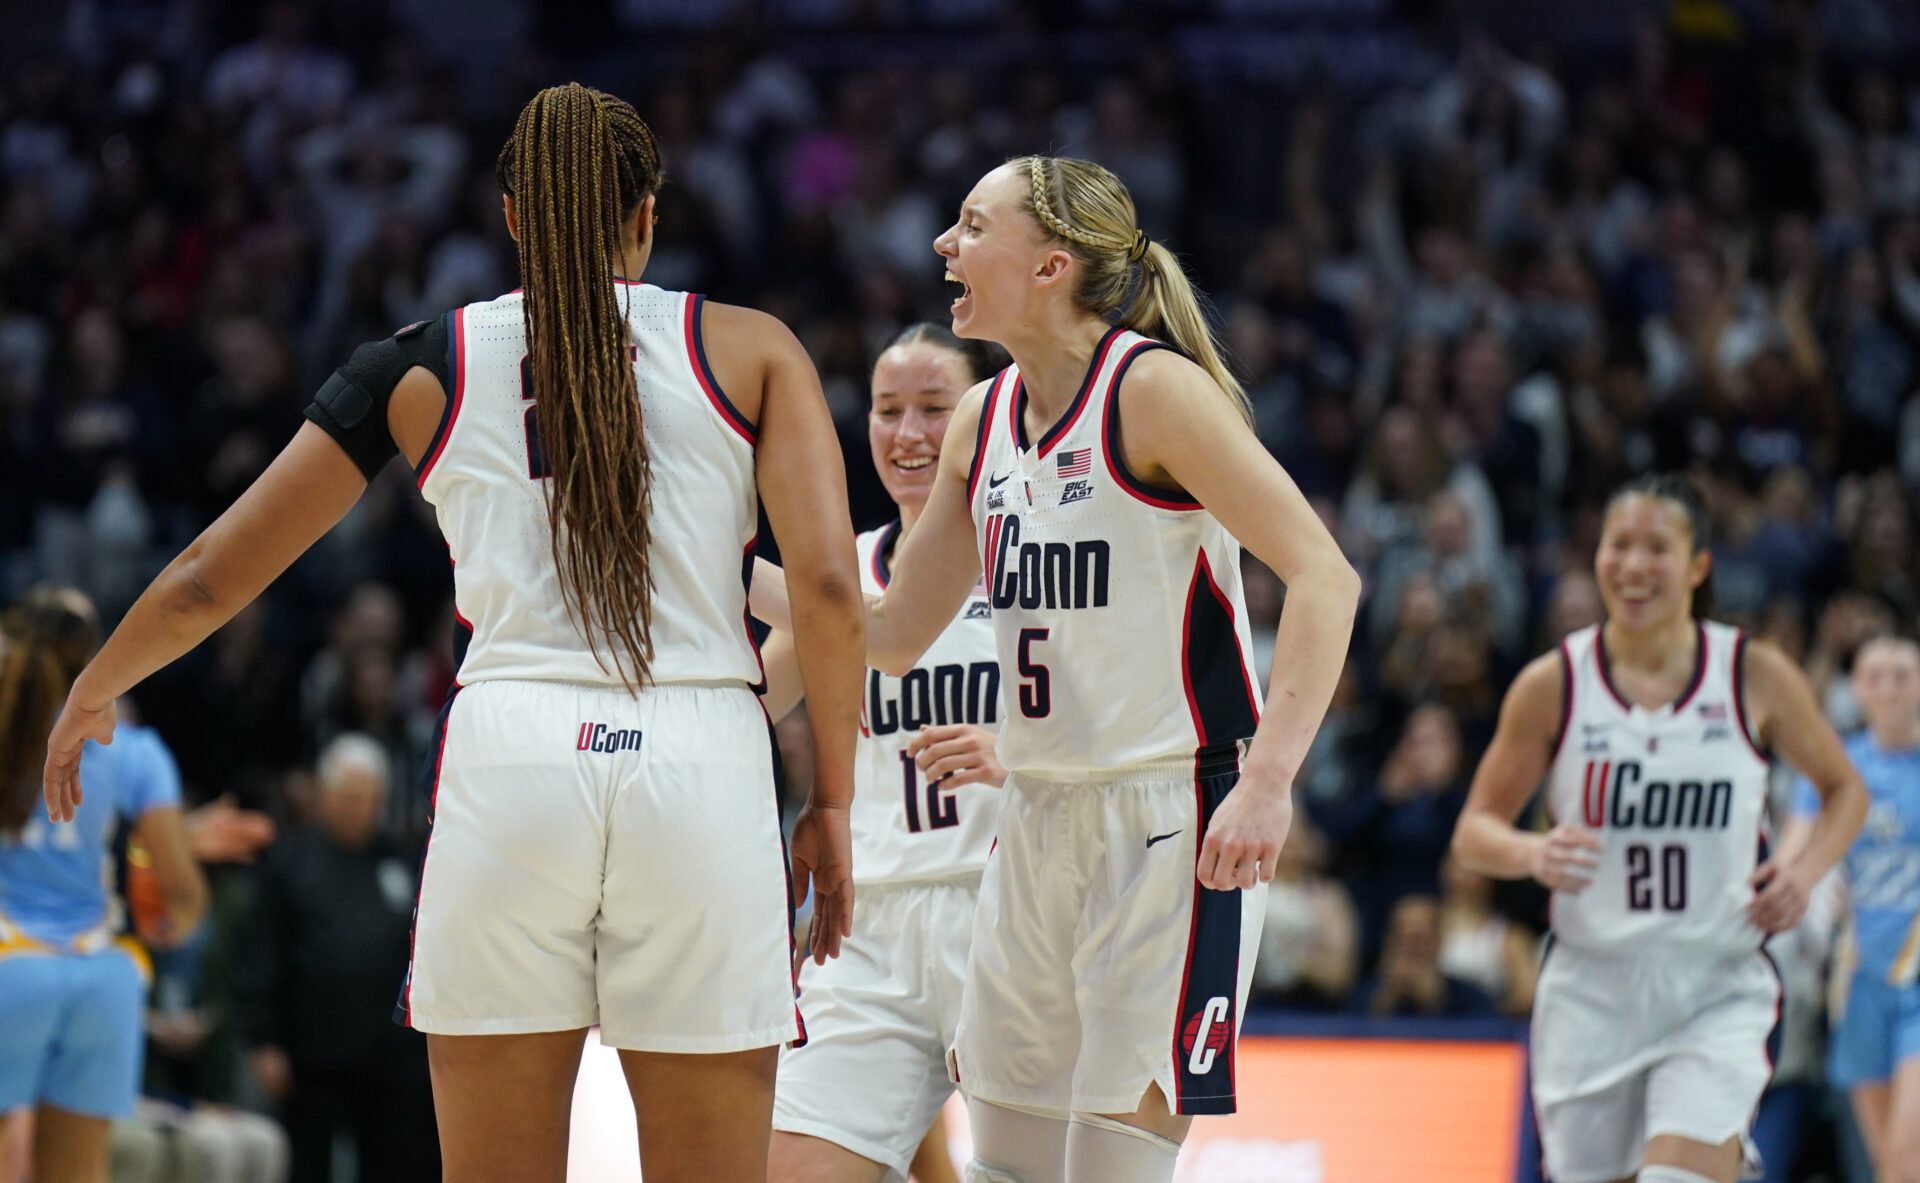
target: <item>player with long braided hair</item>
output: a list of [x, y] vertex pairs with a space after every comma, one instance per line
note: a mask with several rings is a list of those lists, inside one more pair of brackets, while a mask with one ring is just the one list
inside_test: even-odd
[[360, 348], [316, 394], [300, 433], [260, 479], [155, 580], [75, 684], [49, 741], [44, 790], [52, 817], [67, 821], [81, 801], [79, 745], [111, 734], [114, 698], [218, 628], [339, 520], [396, 452], [406, 457], [445, 534], [454, 568], [457, 673], [427, 768], [433, 815], [399, 1020], [427, 1033], [446, 1177], [468, 1180], [563, 1180], [572, 1087], [588, 1026], [619, 1051], [638, 1115], [643, 1167], [649, 1181], [763, 1178], [778, 1044], [804, 1037], [793, 999], [787, 870], [775, 797], [770, 729], [754, 689], [763, 675], [746, 619], [746, 586], [761, 500], [787, 560], [796, 653], [814, 732], [813, 797], [794, 829], [793, 887], [815, 890], [815, 957], [836, 955], [853, 905], [847, 817], [861, 686], [860, 594], [839, 449], [814, 370], [792, 333], [770, 316], [643, 284], [663, 168], [650, 130], [626, 102], [570, 84], [541, 91], [522, 110], [497, 166], [507, 229], [517, 243], [524, 290], [458, 309]]

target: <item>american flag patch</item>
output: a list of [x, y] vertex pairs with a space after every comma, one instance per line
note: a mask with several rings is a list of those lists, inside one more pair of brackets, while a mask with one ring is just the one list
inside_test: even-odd
[[1091, 448], [1063, 451], [1057, 455], [1057, 476], [1064, 479], [1088, 476], [1091, 466]]
[[1716, 702], [1700, 705], [1699, 714], [1703, 719], [1711, 721], [1725, 721], [1728, 717], [1727, 707], [1725, 703]]

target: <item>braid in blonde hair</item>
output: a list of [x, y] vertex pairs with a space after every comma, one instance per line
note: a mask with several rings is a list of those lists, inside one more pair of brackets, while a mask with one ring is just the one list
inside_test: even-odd
[[1072, 296], [1079, 307], [1110, 322], [1167, 341], [1203, 368], [1251, 422], [1251, 407], [1244, 390], [1227, 366], [1216, 343], [1201, 298], [1176, 257], [1163, 246], [1152, 242], [1136, 224], [1136, 213], [1129, 192], [1114, 174], [1098, 164], [1079, 159], [1031, 156], [1009, 162], [1016, 167], [1024, 163], [1030, 182], [1031, 211], [1045, 232], [1067, 244], [1081, 271]]

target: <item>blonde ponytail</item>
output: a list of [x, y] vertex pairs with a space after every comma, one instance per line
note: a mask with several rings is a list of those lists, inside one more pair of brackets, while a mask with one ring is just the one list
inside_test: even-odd
[[1013, 168], [1027, 172], [1032, 212], [1046, 235], [1061, 241], [1081, 266], [1081, 277], [1073, 295], [1076, 303], [1094, 315], [1173, 345], [1201, 367], [1234, 402], [1244, 418], [1251, 422], [1251, 406], [1242, 386], [1227, 365], [1206, 317], [1202, 295], [1169, 249], [1150, 240], [1138, 226], [1130, 194], [1114, 173], [1093, 162], [1072, 158], [1028, 156], [1009, 162]]

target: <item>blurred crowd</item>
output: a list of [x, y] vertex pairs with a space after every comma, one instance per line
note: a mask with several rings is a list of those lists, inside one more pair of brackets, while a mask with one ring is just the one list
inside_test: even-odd
[[[84, 587], [112, 621], [154, 573], [261, 471], [297, 427], [304, 400], [355, 344], [517, 283], [491, 169], [514, 112], [538, 86], [575, 77], [631, 98], [660, 136], [668, 177], [649, 280], [775, 311], [812, 351], [841, 429], [858, 525], [891, 517], [864, 445], [866, 371], [880, 344], [946, 302], [931, 243], [976, 177], [1009, 154], [1041, 150], [1097, 158], [1130, 185], [1144, 229], [1182, 254], [1205, 290], [1255, 406], [1258, 433], [1314, 500], [1367, 580], [1353, 660], [1299, 787], [1304, 805], [1274, 897], [1255, 989], [1268, 1005], [1378, 1015], [1524, 1015], [1544, 900], [1449, 867], [1446, 842], [1507, 681], [1526, 659], [1602, 613], [1589, 568], [1605, 494], [1631, 473], [1682, 468], [1710, 494], [1718, 613], [1803, 660], [1839, 726], [1858, 724], [1844, 675], [1861, 638], [1920, 613], [1920, 399], [1920, 92], [1898, 60], [1915, 42], [1897, 7], [1868, 0], [1697, 0], [1610, 6], [1606, 30], [1504, 40], [1419, 0], [1331, 7], [1294, 0], [1030, 5], [990, 0], [792, 0], [776, 4], [483, 0], [457, 20], [418, 0], [249, 5], [213, 0], [78, 0], [21, 16], [0, 90], [0, 603], [37, 581]], [[397, 984], [404, 951], [394, 931], [342, 933], [299, 901], [357, 876], [369, 908], [407, 900], [426, 817], [416, 772], [451, 674], [449, 571], [429, 512], [395, 464], [342, 526], [210, 642], [142, 690], [134, 707], [177, 752], [191, 804], [226, 799], [275, 818], [284, 836], [255, 868], [226, 874], [209, 945], [156, 996], [156, 1012], [199, 1015], [191, 1029], [157, 1031], [156, 1091], [213, 1100], [325, 1094], [344, 1072], [291, 1045], [301, 1004], [241, 969], [241, 943], [280, 940], [298, 915], [313, 946], [282, 951], [294, 966], [357, 949], [391, 960], [353, 970]], [[1270, 634], [1285, 593], [1264, 569], [1248, 571], [1255, 627]], [[352, 774], [384, 786], [345, 807], [326, 783]], [[356, 1054], [406, 1056], [371, 1033]]]

